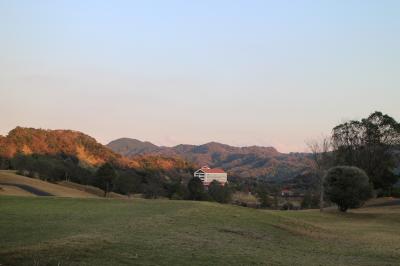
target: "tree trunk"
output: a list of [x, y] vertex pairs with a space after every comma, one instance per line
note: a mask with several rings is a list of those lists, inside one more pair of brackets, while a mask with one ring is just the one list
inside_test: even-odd
[[320, 203], [319, 201], [320, 212], [323, 212], [324, 210], [324, 178], [325, 174], [323, 173], [321, 173], [320, 184]]
[[109, 185], [107, 181], [105, 191], [104, 190], [105, 194], [104, 192], [104, 197], [106, 197], [109, 189]]
[[320, 212], [323, 212], [324, 210], [324, 194], [323, 185], [321, 185], [320, 199], [319, 206], [320, 204], [319, 208], [320, 206]]

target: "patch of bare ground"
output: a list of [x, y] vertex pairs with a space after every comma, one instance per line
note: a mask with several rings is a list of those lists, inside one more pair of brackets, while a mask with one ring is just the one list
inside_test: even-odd
[[223, 233], [230, 234], [238, 236], [252, 240], [267, 240], [265, 241], [271, 240], [271, 237], [269, 235], [263, 234], [258, 233], [260, 232], [255, 232], [246, 230], [242, 230], [233, 228], [218, 228], [217, 231]]

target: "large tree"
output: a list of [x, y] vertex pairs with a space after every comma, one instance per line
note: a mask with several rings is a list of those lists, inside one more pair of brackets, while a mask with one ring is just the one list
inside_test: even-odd
[[105, 163], [97, 170], [96, 175], [98, 181], [98, 185], [104, 190], [104, 196], [105, 198], [110, 191], [112, 185], [117, 175], [115, 170], [113, 166], [109, 163]]
[[368, 199], [372, 196], [372, 192], [368, 177], [366, 173], [362, 170], [356, 167], [344, 166], [338, 166], [330, 169], [327, 173], [324, 179], [324, 187], [326, 196], [329, 200], [337, 205], [340, 211], [345, 212], [350, 208], [357, 208], [361, 206]]
[[396, 120], [389, 116], [380, 112], [374, 112], [367, 118], [357, 121], [350, 121], [339, 125], [334, 128], [332, 137], [336, 160], [336, 165], [349, 165], [356, 166], [364, 170], [371, 179], [375, 189], [381, 189], [386, 190], [390, 188], [398, 179], [394, 172], [395, 166], [395, 155], [394, 150], [400, 143], [400, 125]]

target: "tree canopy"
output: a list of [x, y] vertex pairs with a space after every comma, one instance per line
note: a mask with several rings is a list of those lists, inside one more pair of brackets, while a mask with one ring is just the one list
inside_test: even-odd
[[362, 170], [356, 167], [344, 166], [338, 166], [330, 169], [327, 173], [324, 180], [324, 185], [325, 193], [328, 199], [332, 202], [338, 205], [339, 210], [344, 212], [351, 208], [357, 208], [361, 206], [368, 199], [372, 196], [372, 191], [367, 174]]
[[400, 145], [400, 124], [394, 119], [388, 115], [378, 112], [374, 112], [367, 118], [357, 121], [350, 121], [336, 126], [333, 130], [332, 141], [335, 153], [336, 165], [345, 165], [356, 166], [366, 171], [371, 180], [375, 189], [389, 189], [399, 178], [394, 172], [395, 166], [395, 156], [394, 149]]
[[104, 192], [104, 196], [106, 196], [110, 190], [113, 183], [117, 175], [115, 170], [113, 166], [109, 163], [105, 163], [97, 170], [96, 175], [98, 181], [100, 186], [103, 188]]

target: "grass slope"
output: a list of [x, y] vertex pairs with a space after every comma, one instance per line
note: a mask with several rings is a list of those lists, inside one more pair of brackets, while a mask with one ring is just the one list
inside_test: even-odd
[[[104, 197], [104, 191], [99, 188], [92, 186], [79, 184], [77, 183], [66, 181], [61, 181], [57, 183], [57, 185], [67, 187], [78, 190], [86, 192], [99, 197]], [[127, 196], [113, 192], [109, 192], [107, 196], [109, 198], [128, 198]]]
[[[77, 197], [82, 198], [93, 197], [97, 197], [97, 195], [84, 191], [64, 186], [43, 181], [38, 179], [30, 178], [15, 174], [15, 171], [0, 170], [0, 187], [5, 188], [2, 190], [0, 190], [0, 195], [5, 194], [10, 194], [10, 188], [12, 185], [20, 185], [28, 187], [48, 193], [55, 196], [66, 197]], [[20, 193], [21, 189], [15, 186], [14, 186], [14, 190], [19, 193]], [[25, 191], [24, 195], [29, 195], [34, 196], [34, 194], [29, 192]], [[16, 195], [20, 194], [15, 193]]]
[[316, 211], [295, 211], [291, 212], [267, 211], [203, 202], [156, 200], [81, 199], [37, 197], [32, 198], [3, 196], [0, 199], [0, 265], [7, 265], [399, 265], [400, 251], [400, 208], [396, 206], [380, 208], [368, 208], [347, 214], [329, 213], [320, 214]]

